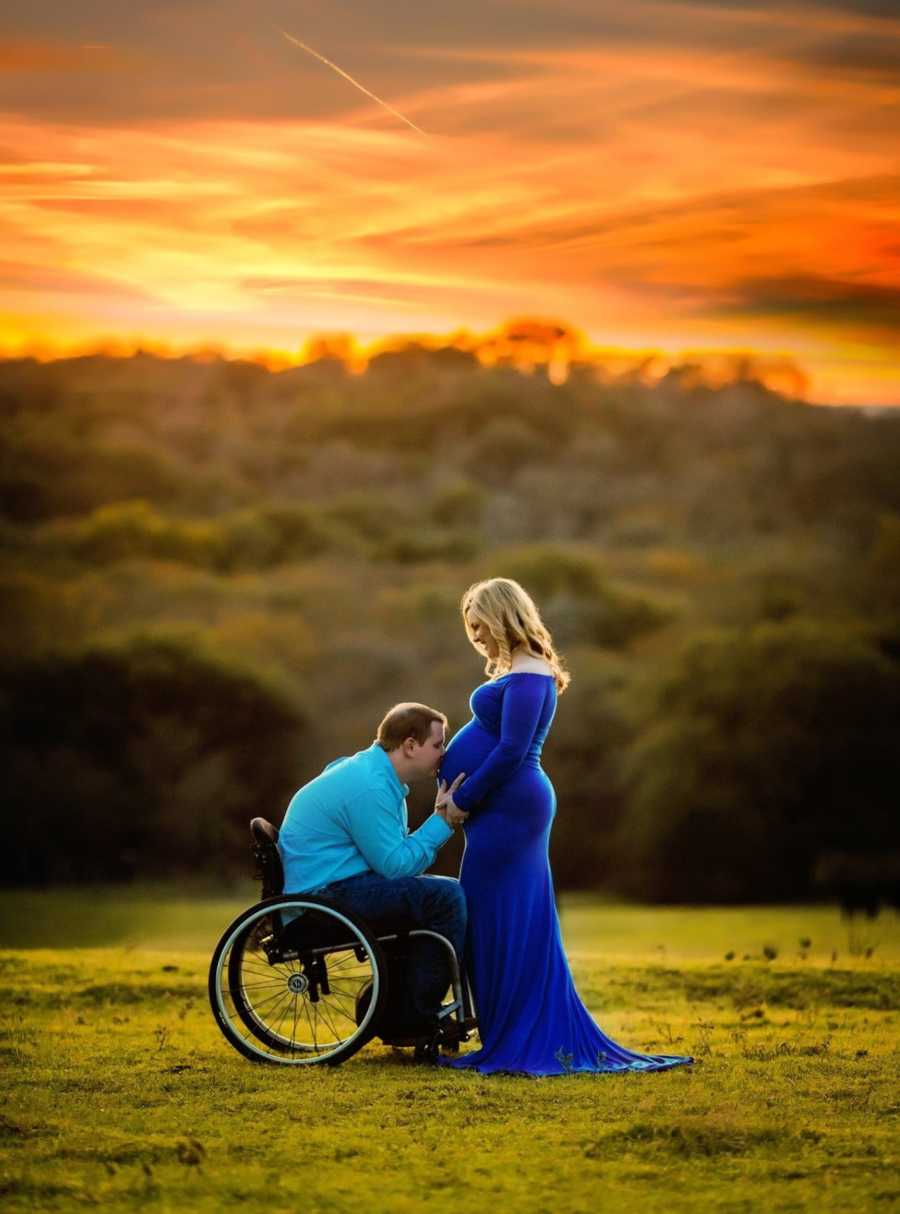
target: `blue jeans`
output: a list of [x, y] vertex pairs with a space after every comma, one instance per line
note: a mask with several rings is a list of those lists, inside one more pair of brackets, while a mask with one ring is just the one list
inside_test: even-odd
[[[465, 895], [457, 879], [434, 875], [388, 878], [369, 872], [337, 881], [317, 892], [367, 920], [400, 916], [410, 919], [415, 925], [442, 934], [452, 943], [459, 960], [463, 955], [467, 917]], [[411, 939], [412, 966], [410, 992], [413, 1009], [417, 1015], [429, 1020], [434, 1018], [450, 982], [450, 969], [446, 948], [428, 936]]]

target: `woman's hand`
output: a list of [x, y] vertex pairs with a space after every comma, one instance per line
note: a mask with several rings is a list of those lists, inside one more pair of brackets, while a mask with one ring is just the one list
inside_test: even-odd
[[459, 825], [467, 819], [468, 813], [458, 808], [453, 801], [453, 794], [465, 778], [465, 773], [459, 773], [448, 789], [445, 780], [440, 781], [434, 807], [435, 812], [444, 818], [448, 825], [454, 828]]

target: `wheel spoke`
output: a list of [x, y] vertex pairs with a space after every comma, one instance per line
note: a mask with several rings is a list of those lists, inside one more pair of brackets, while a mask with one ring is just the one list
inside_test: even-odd
[[357, 987], [370, 979], [372, 975], [373, 969], [369, 968], [360, 972], [329, 973], [329, 984], [333, 984], [343, 988], [348, 986], [353, 987]]
[[319, 1053], [313, 1021], [310, 1011], [309, 1002], [304, 999], [304, 1011], [310, 1028], [310, 1032], [313, 1038], [313, 1048], [316, 1053]]
[[288, 993], [288, 1000], [284, 1007], [276, 1026], [275, 1033], [278, 1037], [282, 1037], [281, 1028], [292, 1006], [295, 1006], [297, 996], [289, 990]]
[[269, 1015], [273, 1011], [276, 1004], [285, 994], [289, 994], [286, 988], [282, 987], [279, 991], [272, 995], [266, 997], [258, 1002], [254, 1002], [247, 1004], [249, 1010], [258, 1016], [263, 1008], [267, 1008], [266, 1015]]
[[361, 966], [366, 964], [366, 961], [360, 962], [356, 955], [351, 953], [341, 957], [336, 961], [329, 959], [329, 970], [344, 970], [355, 965]]
[[354, 1006], [356, 1001], [353, 996], [346, 992], [332, 989], [330, 997], [336, 1000], [342, 1001], [347, 1005]]
[[291, 997], [291, 991], [285, 990], [274, 1005], [268, 1009], [267, 1018], [272, 1019], [279, 1013], [281, 1006], [281, 1000], [285, 999], [289, 1001]]
[[[300, 1066], [345, 1057], [360, 1047], [366, 1035], [357, 1022], [362, 992], [378, 984], [378, 963], [367, 936], [332, 911], [310, 905], [293, 941], [279, 925], [279, 914], [288, 903], [282, 902], [263, 916], [238, 918], [216, 950], [215, 971], [210, 989], [217, 1018], [226, 1036], [247, 1055]], [[268, 934], [289, 956], [271, 960], [260, 943]], [[366, 1005], [366, 1023], [371, 1019], [371, 1009]], [[317, 971], [322, 973], [322, 983], [316, 980]]]
[[343, 1040], [342, 1036], [337, 1030], [332, 1019], [330, 1010], [324, 1001], [320, 1001], [319, 1007], [322, 1016], [337, 1041]]

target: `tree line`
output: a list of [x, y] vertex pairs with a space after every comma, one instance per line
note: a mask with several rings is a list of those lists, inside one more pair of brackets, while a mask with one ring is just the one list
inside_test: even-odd
[[[483, 367], [468, 353], [408, 346], [354, 374], [332, 357], [276, 374], [250, 362], [94, 358], [0, 364], [0, 585], [2, 596], [0, 727], [11, 833], [0, 876], [13, 884], [205, 874], [226, 879], [246, 868], [246, 821], [258, 812], [277, 822], [292, 791], [334, 757], [368, 744], [383, 710], [397, 699], [424, 699], [462, 725], [481, 665], [462, 635], [458, 596], [477, 576], [516, 576], [537, 598], [574, 675], [544, 754], [559, 797], [552, 852], [557, 883], [667, 901], [791, 900], [896, 888], [900, 659], [900, 416], [805, 406], [747, 379], [714, 390], [676, 372], [654, 386], [574, 364], [565, 384], [503, 366]], [[413, 821], [429, 809], [427, 789], [410, 799]], [[445, 872], [459, 864], [458, 841], [440, 857]]]

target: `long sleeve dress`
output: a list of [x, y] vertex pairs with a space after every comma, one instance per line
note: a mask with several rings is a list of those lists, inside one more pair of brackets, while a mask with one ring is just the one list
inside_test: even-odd
[[549, 861], [549, 836], [556, 809], [556, 793], [539, 760], [556, 708], [555, 678], [535, 672], [512, 672], [477, 687], [469, 701], [474, 716], [451, 740], [439, 774], [450, 783], [460, 771], [468, 774], [453, 799], [471, 815], [465, 824], [466, 846], [460, 877], [468, 903], [467, 964], [472, 982], [482, 1048], [441, 1062], [453, 1068], [549, 1075], [582, 1071], [602, 1073], [667, 1069], [694, 1061], [687, 1056], [641, 1054], [618, 1044], [602, 1032], [577, 995], [561, 939]]

